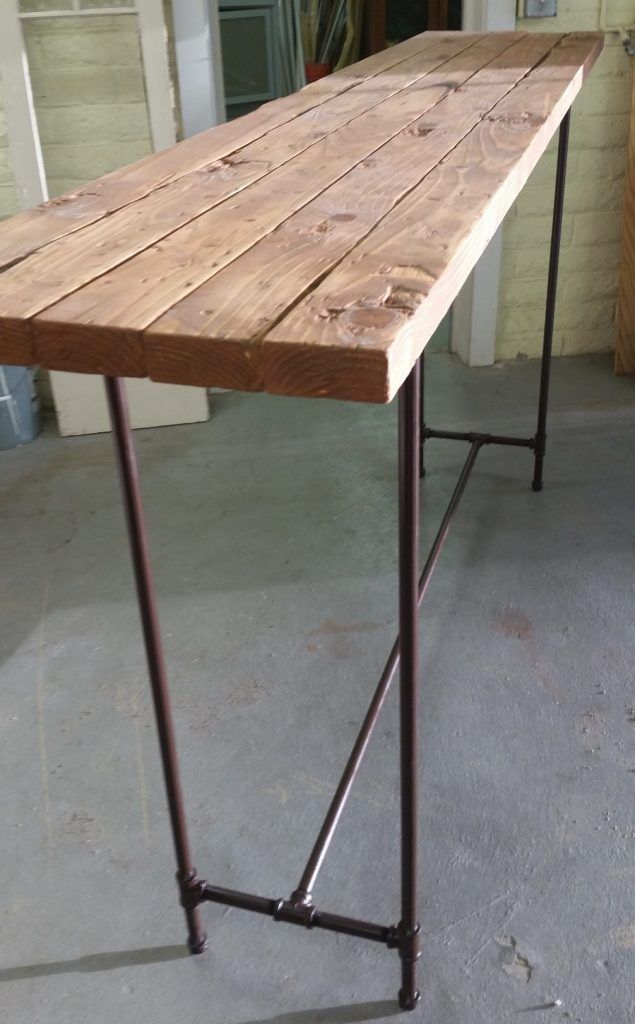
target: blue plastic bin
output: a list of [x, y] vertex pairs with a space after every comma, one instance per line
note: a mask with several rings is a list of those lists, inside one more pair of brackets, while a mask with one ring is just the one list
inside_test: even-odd
[[0, 450], [10, 449], [33, 440], [39, 434], [40, 424], [39, 406], [30, 368], [0, 365]]

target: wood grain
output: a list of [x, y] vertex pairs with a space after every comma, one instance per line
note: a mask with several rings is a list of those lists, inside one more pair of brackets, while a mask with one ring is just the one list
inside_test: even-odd
[[[404, 110], [408, 110], [408, 102], [421, 103], [407, 91], [418, 86], [458, 53], [471, 49], [478, 37], [433, 40], [425, 50], [399, 64], [373, 88], [360, 87], [335, 96], [331, 102], [298, 116], [291, 123], [269, 133], [266, 137], [239, 149], [231, 157], [213, 162], [157, 189], [140, 202], [135, 202], [72, 235], [55, 241], [6, 270], [1, 278], [0, 317], [4, 318], [6, 335], [21, 362], [31, 362], [38, 357], [33, 348], [28, 320], [68, 294], [134, 256], [216, 206], [314, 147], [320, 142], [352, 122], [363, 130], [366, 120], [359, 121], [360, 115], [379, 107], [388, 98], [404, 92]], [[320, 159], [315, 150], [308, 160]], [[307, 173], [307, 162], [299, 166]]]
[[[247, 254], [210, 279], [151, 326], [145, 333], [146, 367], [155, 380], [217, 381], [219, 386], [253, 390], [260, 386], [258, 359], [253, 346], [300, 296], [308, 292], [333, 267], [466, 136], [527, 71], [551, 49], [555, 37], [533, 35], [518, 41], [517, 34], [500, 34], [484, 39], [481, 44], [443, 67], [457, 87], [469, 80], [469, 94], [459, 89], [449, 94], [420, 119], [377, 152], [371, 162], [367, 160], [250, 249]], [[251, 295], [249, 304], [239, 302], [245, 290]]]
[[[460, 67], [474, 70], [483, 62], [483, 48], [491, 56], [513, 43], [512, 33], [480, 45], [475, 56], [470, 48], [452, 64], [459, 80], [453, 79], [451, 66], [445, 61], [437, 75], [426, 75], [344, 126], [218, 208], [199, 217], [110, 272], [47, 309], [33, 320], [30, 336], [35, 344], [34, 358], [52, 368], [65, 370], [71, 366], [90, 372], [96, 359], [102, 373], [125, 357], [127, 376], [145, 374], [142, 331], [165, 311], [242, 254], [377, 151], [460, 84]], [[25, 316], [34, 316], [33, 303], [45, 305], [42, 278], [35, 291], [28, 286], [11, 298], [11, 310], [4, 300], [0, 312], [13, 317], [16, 333]], [[104, 350], [104, 332], [111, 328], [117, 331], [108, 350]], [[74, 340], [81, 334], [81, 364], [79, 368]], [[17, 306], [21, 301], [28, 303], [29, 313]], [[25, 265], [15, 269], [20, 280]]]
[[[355, 395], [348, 394], [351, 382], [344, 382], [341, 390], [334, 376], [333, 350], [361, 348], [385, 357], [384, 389], [367, 400], [390, 401], [442, 319], [532, 171], [580, 89], [584, 77], [585, 47], [601, 48], [600, 36], [591, 40], [577, 39], [578, 71], [571, 77], [561, 75], [562, 59], [557, 51], [540, 65], [541, 81], [537, 83], [528, 75], [423, 182], [323, 283], [313, 291], [265, 338], [262, 355], [262, 373], [265, 389], [273, 393], [315, 394], [336, 393], [338, 397], [359, 397], [363, 388], [355, 381]], [[308, 336], [312, 341], [310, 354], [296, 340]]]
[[393, 396], [534, 167], [600, 52], [602, 36], [588, 32], [563, 36], [514, 33], [475, 36], [431, 32], [347, 68], [288, 99], [109, 176], [83, 191], [4, 223], [0, 247], [0, 362], [40, 362], [48, 368], [152, 378], [163, 381], [383, 402]]
[[391, 70], [413, 56], [439, 44], [441, 34], [423, 34], [410, 40], [401, 47], [379, 53], [307, 87], [299, 92], [264, 105], [246, 116], [198, 134], [166, 150], [148, 156], [123, 169], [112, 172], [80, 189], [17, 215], [4, 222], [0, 236], [0, 269], [20, 260], [52, 240], [63, 237], [144, 197], [191, 172], [226, 158], [241, 148], [281, 127], [288, 125], [297, 117], [321, 106], [340, 94], [367, 84], [370, 80]]
[[621, 259], [620, 263], [616, 331], [615, 368], [617, 374], [635, 374], [635, 60], [631, 59], [632, 69], [632, 90], [627, 169], [622, 227]]

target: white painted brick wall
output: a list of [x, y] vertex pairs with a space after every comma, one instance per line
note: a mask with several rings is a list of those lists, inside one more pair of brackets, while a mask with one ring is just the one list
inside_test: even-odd
[[[631, 66], [616, 34], [609, 34], [604, 53], [574, 105], [554, 349], [555, 354], [570, 354], [605, 350], [613, 346], [625, 167], [631, 92]], [[504, 231], [503, 263], [496, 351], [497, 359], [510, 359], [519, 355], [538, 356], [541, 349], [555, 170], [555, 141], [537, 167], [525, 190], [508, 216]], [[559, 0], [559, 17], [541, 20], [519, 19], [519, 29], [543, 31], [597, 30], [599, 23], [600, 0]], [[610, 22], [635, 25], [635, 0], [609, 0]]]
[[17, 191], [9, 160], [7, 130], [2, 102], [2, 93], [0, 87], [0, 220], [18, 211], [18, 202]]
[[89, 18], [40, 19], [24, 22], [24, 32], [48, 185], [52, 196], [72, 190], [109, 171], [133, 162], [151, 151], [151, 142], [137, 22], [136, 17], [120, 15]]

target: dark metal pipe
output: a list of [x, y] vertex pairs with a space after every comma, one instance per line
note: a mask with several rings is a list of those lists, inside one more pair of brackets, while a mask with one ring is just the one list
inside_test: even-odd
[[204, 884], [201, 889], [199, 898], [202, 902], [206, 901], [259, 913], [266, 915], [273, 916], [278, 901], [261, 897], [235, 890]]
[[[338, 785], [298, 886], [292, 896], [292, 900], [310, 902], [316, 881], [366, 750], [392, 682], [400, 657], [399, 636], [392, 648], [342, 776]], [[476, 459], [480, 446], [479, 442], [474, 442], [466, 461], [419, 580], [418, 589], [418, 606], [422, 603], [431, 577], [441, 552]]]
[[400, 656], [400, 765], [401, 787], [401, 886], [400, 955], [402, 963], [402, 985], [398, 996], [401, 1009], [413, 1010], [419, 1002], [420, 994], [416, 987], [416, 962], [419, 957], [419, 926], [417, 918], [417, 856], [418, 816], [417, 737], [418, 727], [418, 600], [420, 414], [420, 367], [417, 363], [399, 393], [399, 634]]
[[[300, 882], [290, 901], [272, 900], [199, 882], [191, 861], [164, 660], [144, 520], [140, 486], [123, 383], [119, 378], [104, 377], [119, 469], [166, 788], [182, 898], [188, 924], [190, 951], [202, 952], [206, 943], [197, 907], [204, 900], [251, 911], [312, 929], [316, 927], [398, 947], [402, 963], [402, 986], [398, 997], [402, 1009], [413, 1010], [421, 998], [416, 986], [416, 964], [420, 956], [420, 928], [417, 919], [417, 752], [418, 698], [418, 612], [481, 446], [491, 444], [530, 448], [535, 451], [534, 490], [541, 490], [546, 440], [546, 428], [570, 121], [567, 111], [560, 129], [546, 307], [537, 432], [533, 439], [469, 432], [441, 431], [426, 428], [424, 413], [424, 358], [423, 353], [402, 388], [399, 399], [399, 632]], [[311, 902], [311, 893], [393, 678], [398, 664], [400, 668], [401, 878], [401, 919], [397, 929], [318, 910]], [[419, 477], [424, 475], [424, 441], [430, 437], [467, 441], [471, 448], [418, 582]]]
[[[187, 834], [183, 796], [180, 780], [166, 670], [157, 611], [136, 457], [130, 426], [124, 383], [120, 378], [104, 377], [113, 433], [113, 437], [120, 477], [123, 501], [129, 537], [137, 594], [156, 721], [173, 838], [178, 866], [178, 878], [183, 896], [185, 888], [195, 877]], [[189, 935], [190, 952], [197, 953], [204, 951], [206, 939], [195, 907], [185, 905]]]
[[314, 886], [346, 803], [386, 697], [399, 659], [399, 646], [397, 641], [394, 645], [359, 732], [343, 773], [332, 800], [298, 885], [292, 896], [292, 901], [311, 902]]
[[562, 231], [570, 123], [571, 115], [569, 110], [563, 119], [560, 127], [550, 254], [540, 386], [539, 406], [536, 439], [534, 474], [532, 485], [534, 491], [541, 491], [543, 486], [543, 466], [546, 447], [546, 431], [550, 378], [558, 278], [560, 250]]
[[394, 944], [394, 929], [364, 921], [321, 912], [317, 911], [317, 919], [313, 926], [327, 930], [385, 944]]
[[470, 442], [479, 441], [481, 445], [490, 445], [490, 444], [507, 446], [524, 447], [534, 449], [536, 445], [536, 438], [520, 438], [486, 433], [472, 432], [461, 432], [426, 428], [425, 433], [426, 438], [436, 438]]
[[279, 921], [303, 926], [309, 929], [318, 928], [386, 944], [394, 942], [394, 929], [359, 919], [323, 912], [312, 906], [292, 905], [282, 900], [268, 899], [239, 891], [204, 884], [200, 891], [199, 901], [213, 902], [270, 916]]
[[425, 461], [424, 446], [426, 438], [429, 436], [426, 431], [425, 418], [425, 349], [421, 355], [419, 360], [420, 370], [420, 393], [419, 397], [420, 407], [420, 434], [419, 457], [419, 475], [421, 479], [425, 476]]

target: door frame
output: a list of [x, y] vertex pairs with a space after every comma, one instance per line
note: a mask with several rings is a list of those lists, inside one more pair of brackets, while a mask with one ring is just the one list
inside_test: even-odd
[[172, 19], [179, 91], [180, 113], [183, 136], [188, 137], [225, 121], [226, 117], [220, 37], [219, 0], [179, 0], [172, 4]]
[[463, 21], [462, 28], [466, 31], [484, 31], [509, 30], [515, 28], [519, 4], [519, 0], [463, 0]]

